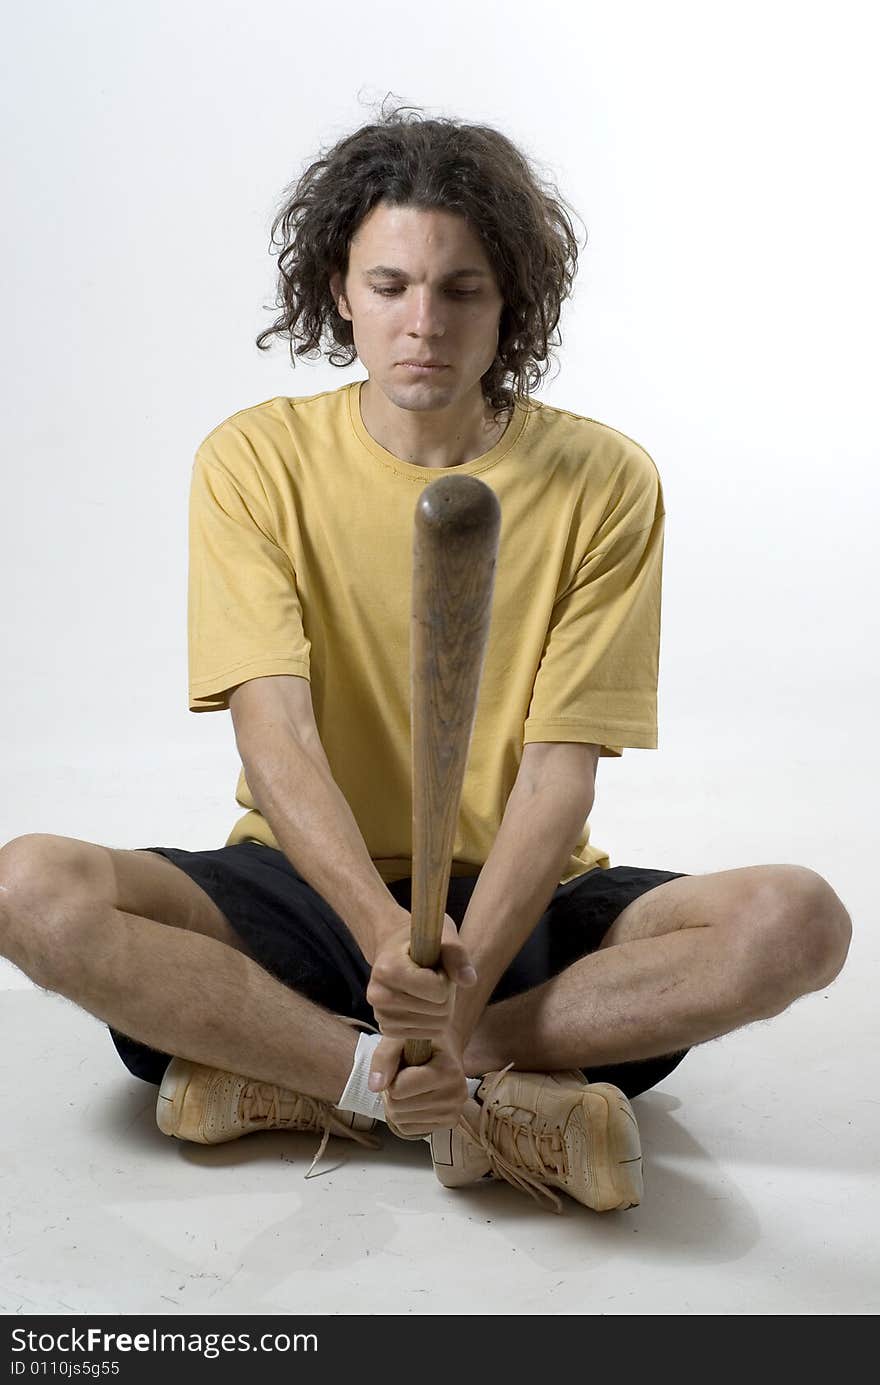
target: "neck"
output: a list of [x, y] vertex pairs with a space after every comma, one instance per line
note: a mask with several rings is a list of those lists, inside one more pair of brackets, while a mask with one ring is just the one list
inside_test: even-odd
[[361, 419], [368, 433], [383, 447], [401, 460], [429, 469], [455, 467], [477, 459], [493, 449], [505, 432], [510, 417], [509, 413], [497, 422], [480, 392], [447, 408], [430, 410], [407, 409], [399, 406], [368, 380], [361, 385], [360, 396]]

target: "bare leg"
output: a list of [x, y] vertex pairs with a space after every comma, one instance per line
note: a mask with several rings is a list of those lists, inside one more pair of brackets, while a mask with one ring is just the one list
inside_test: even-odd
[[92, 922], [94, 946], [100, 965], [84, 966], [61, 993], [126, 1035], [163, 1051], [212, 1067], [239, 1073], [335, 1103], [341, 1095], [352, 1067], [358, 1032], [287, 987], [246, 956], [213, 939], [186, 932], [112, 909], [106, 917]]
[[209, 913], [194, 919], [201, 891], [187, 897], [185, 877], [151, 855], [136, 862], [145, 897], [156, 880], [176, 887], [187, 926], [173, 926], [112, 907], [106, 900], [118, 889], [111, 862], [115, 853], [67, 838], [20, 838], [0, 851], [0, 950], [41, 987], [63, 995], [115, 1029], [158, 1050], [216, 1068], [233, 1071], [335, 1103], [339, 1100], [351, 1070], [359, 1032], [288, 988], [241, 951], [191, 928], [215, 926]]
[[487, 1007], [465, 1051], [465, 1072], [471, 1077], [514, 1063], [518, 1069], [539, 1071], [596, 1066], [660, 1056], [713, 1039], [752, 1021], [775, 1016], [801, 995], [829, 984], [843, 965], [851, 933], [850, 917], [833, 889], [817, 874], [797, 866], [766, 866], [680, 878], [649, 891], [624, 909], [599, 949], [536, 989]]

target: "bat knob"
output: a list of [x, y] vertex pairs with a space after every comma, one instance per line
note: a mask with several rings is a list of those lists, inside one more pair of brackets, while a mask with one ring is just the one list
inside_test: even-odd
[[415, 521], [420, 527], [440, 532], [443, 537], [468, 534], [477, 531], [490, 536], [500, 528], [501, 511], [499, 502], [494, 492], [487, 484], [472, 476], [445, 476], [427, 485], [419, 498], [416, 506]]

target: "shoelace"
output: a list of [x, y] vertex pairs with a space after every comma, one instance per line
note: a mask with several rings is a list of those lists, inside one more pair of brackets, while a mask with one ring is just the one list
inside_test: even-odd
[[[281, 1096], [282, 1089], [274, 1085], [252, 1082], [243, 1088], [239, 1101], [239, 1116], [243, 1121], [264, 1120], [267, 1128], [289, 1128], [307, 1131], [323, 1129], [322, 1140], [304, 1177], [309, 1179], [316, 1164], [324, 1154], [331, 1134], [341, 1135], [369, 1148], [381, 1148], [380, 1141], [366, 1132], [351, 1127], [339, 1118], [330, 1104], [300, 1093], [286, 1092]], [[286, 1113], [281, 1105], [290, 1108]]]
[[[528, 1193], [539, 1205], [542, 1198], [547, 1199], [555, 1212], [562, 1214], [561, 1198], [541, 1180], [551, 1175], [565, 1175], [567, 1171], [564, 1145], [559, 1131], [536, 1132], [530, 1124], [518, 1122], [490, 1107], [491, 1099], [503, 1078], [514, 1064], [510, 1063], [496, 1074], [487, 1087], [481, 1110], [479, 1128], [475, 1130], [464, 1114], [460, 1118], [460, 1123], [465, 1130], [483, 1149], [493, 1172], [499, 1177]], [[506, 1134], [514, 1155], [522, 1163], [519, 1168], [498, 1149], [498, 1139]], [[520, 1142], [525, 1135], [527, 1148], [524, 1152]], [[543, 1156], [538, 1142], [543, 1146]]]

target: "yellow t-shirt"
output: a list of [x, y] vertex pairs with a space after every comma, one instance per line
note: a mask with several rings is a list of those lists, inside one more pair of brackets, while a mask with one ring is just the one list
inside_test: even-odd
[[[637, 443], [605, 424], [538, 401], [519, 402], [501, 440], [483, 456], [452, 468], [425, 468], [399, 459], [376, 442], [362, 424], [359, 381], [308, 397], [276, 397], [236, 412], [211, 431], [197, 449], [192, 472], [189, 525], [189, 710], [227, 710], [229, 689], [254, 677], [289, 673], [309, 679], [317, 728], [334, 778], [351, 809], [378, 872], [386, 884], [411, 874], [410, 639], [413, 531], [416, 502], [424, 487], [448, 473], [476, 475], [493, 489], [501, 505], [501, 528], [488, 642], [453, 848], [452, 875], [477, 875], [493, 845], [526, 743], [539, 740], [600, 743], [602, 756], [621, 756], [623, 747], [656, 748], [664, 508], [661, 482], [654, 461]], [[268, 823], [256, 808], [242, 768], [235, 801], [248, 811], [235, 822], [226, 845], [250, 839], [280, 847]], [[586, 822], [560, 883], [610, 863], [607, 853], [590, 843]]]

